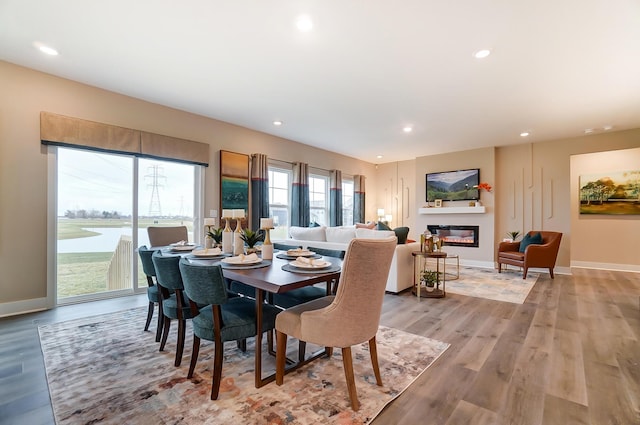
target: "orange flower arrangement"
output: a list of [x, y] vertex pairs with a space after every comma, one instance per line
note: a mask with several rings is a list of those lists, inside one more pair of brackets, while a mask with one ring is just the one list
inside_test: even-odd
[[473, 187], [476, 188], [480, 191], [480, 190], [484, 190], [488, 192], [491, 192], [492, 190], [492, 186], [489, 184], [485, 182], [482, 182], [477, 185]]

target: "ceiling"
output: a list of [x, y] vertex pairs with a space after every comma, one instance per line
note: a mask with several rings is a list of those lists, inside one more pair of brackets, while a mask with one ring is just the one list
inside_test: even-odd
[[[384, 0], [233, 0], [134, 0], [89, 1], [85, 0], [0, 0], [0, 59], [79, 82], [304, 143], [374, 163], [384, 163], [446, 152], [582, 136], [588, 128], [595, 133], [640, 128], [640, 0], [457, 0], [406, 0], [395, 2]], [[313, 21], [312, 31], [300, 32], [294, 22], [303, 13]], [[48, 57], [35, 48], [37, 42], [57, 49], [60, 55]], [[491, 55], [482, 60], [472, 56], [479, 49], [491, 49]], [[405, 126], [412, 126], [410, 134], [403, 131]], [[274, 127], [274, 119], [284, 122]]]

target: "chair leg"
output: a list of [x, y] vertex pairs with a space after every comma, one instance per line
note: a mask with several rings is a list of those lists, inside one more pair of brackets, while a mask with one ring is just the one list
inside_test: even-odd
[[180, 366], [184, 349], [185, 336], [186, 330], [186, 321], [186, 319], [178, 320], [178, 332], [177, 341], [176, 354], [174, 364], [176, 367]]
[[343, 364], [349, 395], [351, 402], [351, 406], [354, 411], [359, 411], [359, 404], [355, 382], [352, 359], [351, 347], [342, 347]]
[[298, 357], [298, 361], [302, 363], [305, 359], [306, 349], [306, 342], [301, 340], [299, 340]]
[[223, 356], [223, 343], [220, 338], [216, 338], [215, 344], [214, 357], [214, 365], [212, 385], [211, 396], [211, 400], [216, 400], [218, 397], [221, 381], [222, 370]]
[[333, 347], [325, 347], [325, 353], [327, 354], [328, 358], [331, 358], [333, 353]]
[[165, 316], [164, 318], [163, 331], [159, 351], [164, 351], [165, 346], [170, 328], [171, 319]]
[[552, 266], [551, 268], [549, 268], [550, 276], [553, 280], [554, 277], [554, 274]]
[[377, 346], [375, 336], [369, 340], [369, 349], [372, 365], [376, 379], [377, 386], [382, 386], [382, 381], [380, 372], [379, 367], [377, 352]]
[[498, 272], [501, 273], [501, 271], [502, 263], [498, 261]]
[[155, 342], [160, 342], [162, 334], [163, 328], [164, 316], [163, 311], [163, 307], [162, 302], [158, 302], [158, 317], [157, 324], [156, 337]]
[[267, 350], [270, 355], [274, 355], [275, 357], [274, 344], [274, 330], [272, 329], [267, 332]]
[[244, 338], [236, 341], [237, 345], [237, 348], [243, 352], [246, 352], [247, 347], [246, 342], [246, 338]]
[[528, 270], [528, 267], [524, 267], [523, 275], [523, 279], [526, 279]]
[[286, 355], [287, 335], [281, 332], [276, 331], [276, 385], [283, 385], [284, 373], [285, 369]]
[[188, 373], [187, 378], [192, 378], [198, 358], [200, 345], [200, 338], [198, 337], [194, 334], [193, 337], [193, 343], [192, 352], [189, 370]]
[[153, 315], [155, 303], [150, 301], [148, 307], [148, 312], [144, 329], [145, 332], [148, 331], [151, 320]]

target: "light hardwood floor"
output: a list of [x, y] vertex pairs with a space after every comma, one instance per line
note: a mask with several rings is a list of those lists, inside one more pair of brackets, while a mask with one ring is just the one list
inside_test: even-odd
[[[572, 276], [559, 275], [553, 280], [543, 273], [524, 304], [514, 304], [449, 294], [443, 299], [424, 299], [419, 302], [409, 294], [386, 295], [381, 324], [450, 343], [451, 347], [397, 399], [374, 420], [372, 424], [471, 424], [476, 425], [527, 424], [605, 424], [640, 425], [640, 274], [577, 269]], [[59, 321], [146, 305], [146, 295], [62, 307], [49, 311], [0, 319], [0, 424], [54, 424], [37, 330], [38, 324]]]

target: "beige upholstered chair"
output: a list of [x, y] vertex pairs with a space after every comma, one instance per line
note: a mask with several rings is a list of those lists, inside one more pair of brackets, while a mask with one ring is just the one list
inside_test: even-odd
[[368, 341], [372, 364], [378, 385], [382, 385], [378, 364], [375, 338], [378, 328], [387, 278], [396, 245], [396, 237], [384, 239], [353, 239], [347, 251], [336, 295], [328, 296], [293, 307], [278, 314], [276, 321], [277, 341], [276, 382], [279, 386], [283, 384], [286, 355], [287, 334], [300, 340], [326, 347], [329, 356], [333, 347], [342, 348], [343, 363], [352, 409], [357, 411], [359, 407], [352, 362], [351, 346]]
[[183, 241], [188, 241], [187, 226], [163, 227], [155, 226], [151, 226], [147, 228], [150, 246], [154, 247], [158, 247], [170, 245], [172, 243]]

